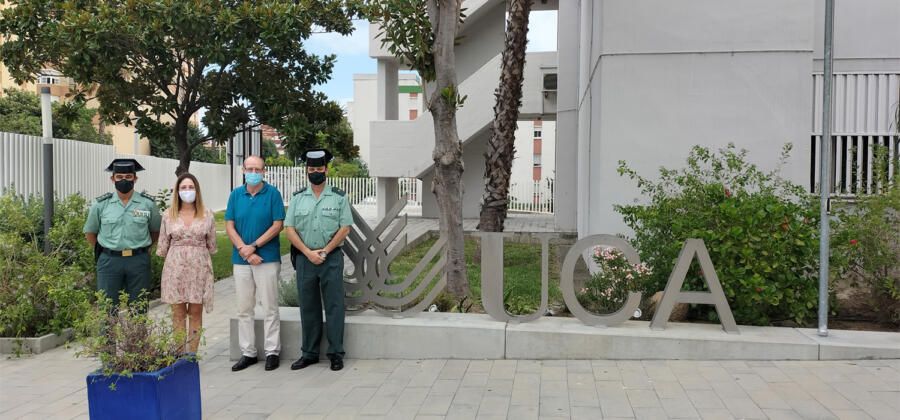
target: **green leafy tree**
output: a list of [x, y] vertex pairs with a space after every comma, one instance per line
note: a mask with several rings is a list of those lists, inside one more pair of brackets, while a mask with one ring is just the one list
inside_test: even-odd
[[262, 152], [261, 152], [263, 159], [266, 159], [278, 156], [278, 152], [276, 144], [272, 140], [268, 139], [263, 139], [261, 144], [262, 148]]
[[329, 170], [329, 176], [336, 177], [344, 177], [365, 178], [369, 177], [368, 169], [364, 162], [358, 159], [355, 159], [348, 161], [341, 159], [337, 159], [331, 163]]
[[[150, 137], [151, 155], [162, 158], [179, 159], [178, 151], [175, 146], [175, 141], [170, 137]], [[192, 149], [191, 154], [191, 160], [197, 162], [220, 163], [224, 163], [224, 154], [220, 153], [220, 147], [209, 147], [205, 145], [201, 145]], [[200, 129], [195, 124], [190, 124], [188, 128], [188, 141], [192, 143], [202, 142], [204, 135]]]
[[[4, 96], [0, 98], [0, 131], [39, 136], [42, 134], [40, 98], [37, 94], [17, 89], [4, 89]], [[84, 103], [76, 102], [56, 102], [52, 104], [53, 128], [53, 134], [54, 138], [79, 140], [94, 143], [108, 144], [112, 141], [109, 135], [101, 134], [93, 124], [93, 119], [96, 114], [96, 110], [87, 108]]]
[[300, 124], [296, 124], [279, 131], [285, 138], [285, 151], [289, 158], [295, 159], [301, 156], [304, 151], [312, 148], [323, 147], [328, 149], [337, 157], [345, 159], [353, 159], [359, 157], [359, 148], [354, 144], [352, 128], [346, 118], [343, 111], [338, 104], [332, 101], [308, 113]]
[[278, 155], [270, 157], [265, 159], [266, 166], [294, 166], [294, 162], [290, 159], [282, 155]]
[[379, 24], [384, 46], [395, 56], [420, 75], [426, 83], [425, 88], [426, 107], [433, 116], [435, 145], [432, 155], [434, 162], [434, 181], [432, 189], [436, 196], [439, 212], [440, 233], [448, 239], [445, 271], [448, 292], [458, 299], [469, 297], [470, 291], [467, 279], [462, 222], [462, 199], [463, 147], [458, 134], [456, 116], [457, 109], [463, 105], [466, 97], [459, 95], [455, 63], [455, 47], [459, 29], [464, 17], [461, 8], [462, 0], [366, 0], [364, 12], [370, 21]]
[[[279, 129], [301, 130], [317, 119], [308, 117], [329, 104], [325, 96], [311, 89], [329, 79], [335, 57], [311, 54], [304, 49], [304, 42], [315, 30], [349, 34], [352, 30], [353, 2], [341, 0], [253, 1], [225, 0], [77, 0], [11, 0], [0, 16], [0, 34], [6, 41], [0, 49], [0, 57], [17, 82], [33, 80], [40, 69], [51, 66], [71, 78], [79, 85], [78, 97], [92, 96], [100, 100], [100, 117], [109, 122], [127, 124], [134, 122], [139, 132], [149, 138], [173, 138], [180, 162], [176, 174], [188, 171], [193, 149], [210, 140], [225, 142], [243, 123], [266, 124]], [[203, 137], [191, 143], [188, 136], [190, 117], [204, 108], [203, 125], [208, 129]]]

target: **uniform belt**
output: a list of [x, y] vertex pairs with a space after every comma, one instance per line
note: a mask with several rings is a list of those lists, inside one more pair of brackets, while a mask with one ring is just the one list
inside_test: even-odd
[[119, 256], [128, 257], [142, 254], [148, 252], [149, 247], [143, 247], [145, 248], [131, 249], [127, 249], [119, 251], [103, 248], [103, 252], [115, 256]]

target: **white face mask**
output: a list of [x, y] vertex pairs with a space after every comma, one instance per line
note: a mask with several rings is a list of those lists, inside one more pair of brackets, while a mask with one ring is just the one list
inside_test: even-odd
[[188, 203], [192, 203], [195, 201], [196, 197], [196, 191], [192, 190], [182, 190], [184, 191], [179, 191], [179, 196], [181, 200]]

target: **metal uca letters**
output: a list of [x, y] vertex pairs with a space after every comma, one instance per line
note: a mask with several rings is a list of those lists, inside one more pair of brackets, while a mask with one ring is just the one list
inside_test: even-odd
[[[424, 311], [445, 287], [446, 281], [442, 273], [446, 261], [444, 256], [445, 238], [439, 238], [409, 274], [399, 282], [390, 283], [389, 265], [407, 246], [407, 235], [400, 235], [407, 225], [407, 216], [397, 217], [406, 203], [401, 201], [391, 209], [374, 229], [352, 208], [354, 226], [342, 248], [353, 264], [353, 271], [345, 274], [346, 303], [351, 313], [371, 308], [383, 314], [396, 317], [411, 316]], [[689, 239], [684, 244], [650, 325], [652, 330], [664, 330], [675, 304], [684, 303], [714, 305], [725, 332], [737, 334], [739, 331], [706, 247], [701, 239]], [[549, 263], [549, 241], [557, 235], [551, 233], [531, 234], [541, 242], [541, 299], [539, 308], [530, 315], [513, 315], [506, 312], [503, 300], [503, 254], [504, 238], [514, 235], [510, 233], [476, 232], [481, 242], [482, 303], [485, 310], [494, 319], [504, 322], [528, 322], [539, 318], [548, 310]], [[577, 260], [589, 249], [597, 246], [612, 247], [621, 251], [630, 264], [640, 264], [639, 254], [627, 241], [614, 235], [598, 234], [579, 239], [568, 251], [561, 267], [560, 286], [565, 303], [570, 312], [586, 325], [604, 327], [616, 326], [630, 319], [642, 300], [642, 293], [632, 291], [621, 308], [616, 312], [604, 315], [592, 314], [581, 305], [575, 294], [574, 271]], [[695, 257], [698, 261], [709, 292], [687, 291], [681, 290], [691, 263]], [[430, 268], [418, 285], [414, 283], [426, 269]], [[404, 292], [414, 285], [412, 292]], [[428, 267], [437, 256], [437, 262]]]

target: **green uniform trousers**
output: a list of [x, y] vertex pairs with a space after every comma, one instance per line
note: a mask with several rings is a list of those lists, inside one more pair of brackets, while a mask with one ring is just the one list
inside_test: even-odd
[[318, 360], [321, 343], [323, 320], [322, 316], [323, 300], [325, 312], [325, 329], [328, 345], [327, 356], [342, 358], [344, 354], [343, 341], [345, 313], [344, 308], [344, 293], [343, 278], [344, 256], [343, 251], [337, 250], [329, 254], [321, 265], [316, 265], [311, 262], [302, 254], [297, 255], [296, 266], [297, 283], [299, 298], [301, 318], [302, 336], [301, 349], [303, 358], [314, 360]]
[[128, 257], [111, 255], [104, 252], [100, 254], [96, 262], [97, 280], [97, 288], [101, 290], [112, 300], [114, 304], [118, 304], [120, 291], [125, 290], [129, 297], [129, 302], [135, 302], [145, 290], [149, 292], [151, 285], [151, 265], [149, 251]]

